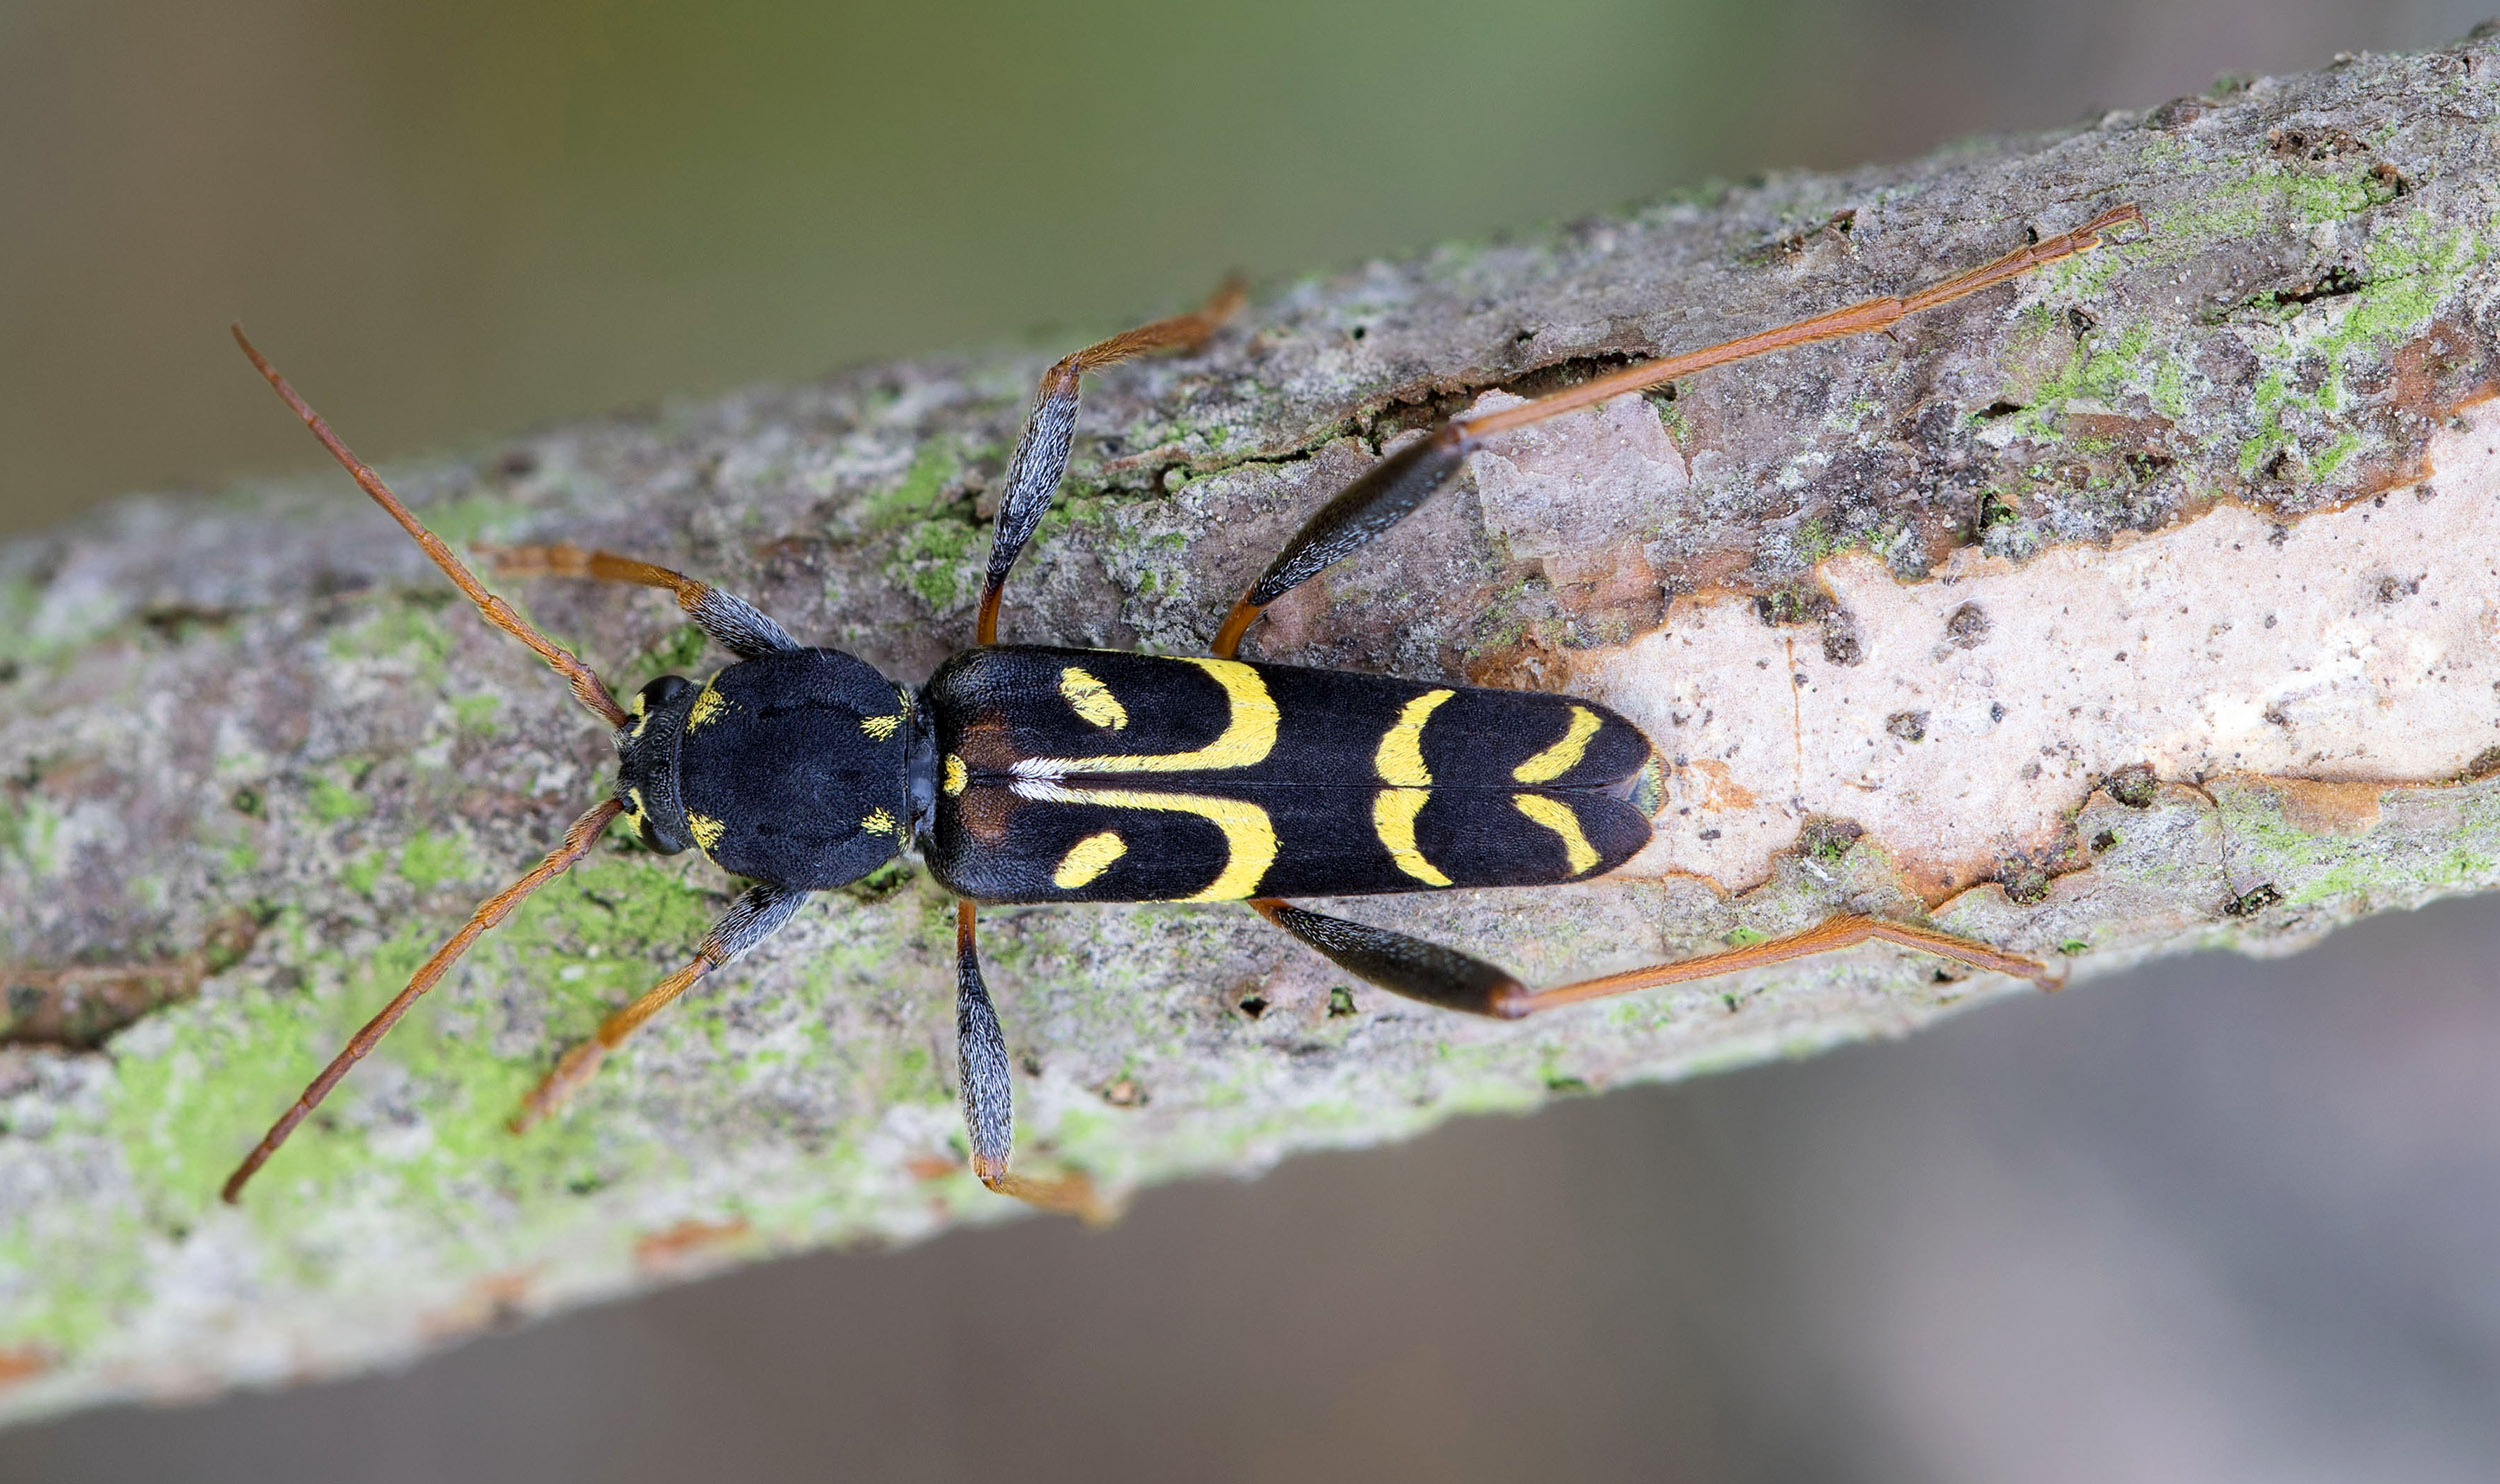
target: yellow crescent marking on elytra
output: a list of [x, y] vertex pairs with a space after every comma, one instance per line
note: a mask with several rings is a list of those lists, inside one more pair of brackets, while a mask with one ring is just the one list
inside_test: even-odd
[[1061, 670], [1059, 688], [1061, 694], [1078, 716], [1094, 726], [1110, 730], [1119, 730], [1126, 726], [1128, 719], [1125, 709], [1100, 679], [1082, 668], [1069, 666]]
[[962, 795], [968, 785], [968, 768], [960, 756], [950, 753], [944, 758], [944, 791], [950, 797]]
[[1227, 695], [1230, 713], [1226, 730], [1205, 747], [1179, 753], [1101, 756], [1069, 759], [1031, 757], [1014, 762], [1013, 771], [1023, 777], [1049, 777], [1091, 772], [1178, 772], [1246, 768], [1264, 761], [1274, 748], [1280, 721], [1278, 709], [1255, 668], [1239, 661], [1194, 657], [1184, 662], [1199, 666], [1219, 683]]
[[1598, 863], [1600, 856], [1588, 840], [1573, 809], [1562, 801], [1543, 795], [1521, 793], [1512, 795], [1516, 808], [1529, 819], [1557, 834], [1562, 839], [1572, 876], [1583, 874]]
[[723, 821], [703, 814], [690, 812], [687, 816], [689, 829], [699, 847], [709, 856], [726, 830]]
[[1074, 789], [1043, 780], [1019, 779], [1012, 786], [1017, 795], [1034, 800], [1193, 814], [1215, 823], [1227, 839], [1226, 866], [1207, 887], [1179, 901], [1233, 900], [1252, 897], [1279, 850], [1279, 840], [1267, 811], [1255, 803], [1218, 796], [1109, 789]]
[[728, 703], [718, 692], [712, 683], [708, 681], [687, 715], [685, 730], [689, 732], [710, 722], [727, 709]]
[[1379, 790], [1374, 796], [1373, 817], [1376, 833], [1398, 867], [1408, 875], [1434, 887], [1450, 887], [1453, 881], [1433, 865], [1421, 853], [1416, 841], [1415, 820], [1430, 797], [1428, 788], [1400, 787]]
[[874, 810], [860, 821], [860, 828], [865, 831], [878, 834], [887, 834], [896, 833], [896, 822], [891, 813], [881, 807]]
[[1421, 734], [1432, 712], [1455, 694], [1449, 689], [1434, 689], [1410, 699], [1402, 708], [1397, 722], [1386, 731], [1376, 751], [1375, 766], [1379, 777], [1386, 783], [1403, 787], [1427, 787], [1433, 781], [1420, 752]]
[[902, 713], [861, 718], [861, 727], [864, 733], [872, 739], [880, 742], [888, 740], [892, 737], [903, 719]]
[[1104, 831], [1081, 839], [1069, 849], [1053, 873], [1053, 883], [1063, 890], [1075, 891], [1090, 883], [1127, 852], [1125, 842], [1116, 832]]
[[1544, 783], [1559, 777], [1581, 761], [1589, 741], [1601, 729], [1602, 720], [1588, 708], [1576, 705], [1571, 708], [1571, 719], [1563, 739], [1519, 764], [1513, 771], [1514, 780], [1524, 783]]

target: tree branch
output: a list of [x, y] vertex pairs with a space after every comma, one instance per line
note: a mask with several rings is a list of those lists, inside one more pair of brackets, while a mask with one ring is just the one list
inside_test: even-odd
[[[1006, 637], [1192, 652], [1297, 521], [1390, 443], [1440, 416], [1935, 278], [2134, 200], [2152, 233], [1861, 341], [1798, 349], [1512, 434], [1416, 520], [1275, 608], [1249, 648], [1261, 657], [1593, 694], [1639, 721], [1676, 765], [1658, 840], [1622, 880], [1576, 889], [1364, 900], [1346, 912], [1465, 945], [1545, 984], [1863, 911], [1917, 918], [2093, 975], [2188, 948], [2288, 951], [2347, 920], [2500, 881], [2500, 590], [2500, 335], [2495, 335], [2494, 41], [2487, 37], [1887, 168], [1788, 178], [1283, 287], [1193, 358], [1117, 368], [1090, 389], [1069, 489], [1008, 594]], [[946, 901], [921, 872], [899, 868], [838, 894], [656, 1021], [561, 1118], [516, 1140], [502, 1122], [558, 1050], [676, 964], [733, 887], [694, 858], [656, 859], [619, 834], [487, 940], [275, 1159], [239, 1211], [216, 1204], [217, 1182], [323, 1059], [489, 891], [523, 871], [600, 791], [613, 756], [526, 652], [487, 630], [343, 479], [128, 502], [81, 526], [0, 548], [7, 704], [0, 712], [0, 911], [9, 950], [0, 1104], [0, 1412], [289, 1379], [397, 1359], [465, 1331], [760, 1256], [1011, 1215], [965, 1174], [955, 1104]], [[1237, 907], [989, 912], [990, 978], [1016, 1061], [1026, 1167], [1085, 1171], [1112, 1191], [1405, 1136], [1446, 1117], [1888, 1035], [2015, 986], [1886, 946], [1500, 1025], [1433, 1012], [1356, 985]], [[933, 360], [537, 433], [470, 457], [394, 471], [402, 495], [454, 543], [568, 541], [662, 560], [749, 596], [793, 630], [916, 681], [969, 632], [994, 490], [1044, 354]], [[620, 687], [720, 662], [655, 594], [534, 580], [509, 593]]]

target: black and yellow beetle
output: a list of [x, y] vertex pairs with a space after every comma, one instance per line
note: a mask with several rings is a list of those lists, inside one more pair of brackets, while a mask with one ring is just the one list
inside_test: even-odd
[[754, 606], [692, 578], [628, 558], [563, 546], [502, 549], [498, 571], [587, 577], [670, 589], [690, 619], [737, 658], [703, 684], [664, 675], [621, 707], [593, 672], [486, 591], [236, 331], [247, 355], [332, 454], [496, 625], [533, 647], [612, 728], [621, 764], [614, 793], [582, 817], [539, 867], [486, 902], [310, 1085], [225, 1183], [229, 1201], [337, 1081], [474, 940], [533, 890], [580, 860], [619, 815], [664, 854], [692, 848], [750, 884], [682, 967], [562, 1057], [514, 1118], [516, 1131], [545, 1114], [650, 1014], [787, 923], [811, 893], [851, 882], [911, 847], [957, 900], [959, 1066], [973, 1169], [990, 1188], [1052, 1206], [1090, 1202], [1082, 1177], [1040, 1183], [1011, 1173], [1012, 1099], [1005, 1041], [981, 976], [974, 931], [976, 904], [1242, 900], [1351, 974], [1399, 994], [1456, 1010], [1503, 1017], [1882, 939], [1996, 971], [2047, 980], [2039, 963], [1919, 926], [1850, 916], [1783, 938], [1536, 992], [1488, 963], [1428, 942], [1291, 905], [1287, 898], [1579, 882], [1619, 867], [1645, 845], [1665, 788], [1663, 763], [1636, 726], [1589, 700], [1246, 662], [1234, 655], [1264, 607], [1400, 520], [1444, 483], [1486, 437], [1777, 347], [1858, 334], [2088, 249], [2141, 214], [2127, 206], [1907, 296], [1880, 298], [1693, 353], [1637, 364], [1536, 400], [1441, 426], [1384, 458], [1309, 518], [1195, 659], [995, 643], [1002, 586], [1066, 471], [1082, 375], [1146, 351], [1202, 344], [1240, 303], [1231, 286], [1198, 312], [1142, 327], [1070, 355], [1047, 373], [1007, 473], [972, 649], [955, 654], [915, 693], [842, 651], [803, 646]]

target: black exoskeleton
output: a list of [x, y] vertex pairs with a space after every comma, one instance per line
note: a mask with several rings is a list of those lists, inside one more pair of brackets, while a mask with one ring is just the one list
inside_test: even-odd
[[616, 796], [648, 847], [671, 855], [693, 846], [730, 874], [790, 889], [819, 890], [848, 884], [885, 862], [930, 825], [935, 786], [934, 738], [911, 693], [840, 650], [791, 646], [728, 666], [699, 687], [677, 675], [654, 680], [635, 700], [636, 719], [617, 733], [620, 762]]
[[531, 646], [613, 730], [620, 763], [614, 795], [582, 816], [541, 865], [486, 903], [310, 1085], [226, 1182], [229, 1201], [338, 1080], [475, 939], [539, 886], [580, 860], [619, 816], [663, 854], [693, 849], [750, 884], [681, 968], [561, 1057], [513, 1120], [517, 1130], [549, 1112], [650, 1014], [787, 923], [811, 893], [852, 882], [912, 847], [957, 900], [959, 1064], [972, 1167], [989, 1187], [1049, 1206], [1096, 1208], [1083, 1175], [1042, 1182], [1012, 1173], [1012, 1065], [978, 963], [977, 903], [1242, 900], [1357, 978], [1448, 1009], [1505, 1017], [1880, 940], [2047, 982], [2041, 963], [1915, 924], [1845, 916], [1790, 936], [1537, 992], [1495, 966], [1438, 945], [1293, 905], [1286, 898], [1567, 883], [1614, 871], [1646, 845], [1666, 788], [1664, 765], [1635, 725], [1589, 700], [1244, 662], [1235, 651], [1261, 609], [1404, 518], [1496, 433], [1781, 346], [1859, 334], [2099, 245], [2103, 233], [2142, 218], [2125, 206], [1908, 296], [1879, 298], [1716, 347], [1632, 366], [1485, 416], [1447, 422], [1387, 457], [1313, 514], [1226, 618], [1204, 658], [995, 643], [1002, 586], [1065, 474], [1083, 374], [1146, 351], [1202, 345], [1241, 302], [1230, 285], [1200, 311], [1124, 333], [1065, 358], [1047, 372], [1006, 477], [973, 647], [948, 660], [916, 695], [845, 652], [804, 646], [747, 602], [664, 567], [563, 545], [496, 551], [504, 575], [570, 575], [664, 588], [736, 661], [703, 681], [664, 675], [622, 707], [581, 660], [542, 637], [483, 587], [249, 346], [244, 351], [343, 466], [497, 625]]

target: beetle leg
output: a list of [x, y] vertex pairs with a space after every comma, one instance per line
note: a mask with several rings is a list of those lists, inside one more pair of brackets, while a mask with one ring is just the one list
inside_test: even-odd
[[1082, 375], [1150, 351], [1199, 346], [1238, 309], [1244, 298], [1244, 286], [1238, 278], [1227, 280], [1199, 310], [1129, 330], [1065, 357], [1045, 373], [1009, 466], [996, 517], [994, 540], [976, 624], [976, 643], [995, 643], [998, 608], [1005, 578], [1042, 520], [1063, 477], [1069, 459]]
[[988, 1189], [1045, 1209], [1071, 1212], [1096, 1225], [1108, 1219], [1110, 1213], [1090, 1181], [1079, 1172], [1048, 1181], [1010, 1172], [1013, 1139], [1012, 1073], [1003, 1034], [980, 969], [975, 930], [975, 903], [968, 899], [957, 900], [958, 995], [957, 1022], [961, 1095], [973, 1171]]
[[527, 1096], [508, 1126], [518, 1134], [554, 1111], [560, 1103], [594, 1075], [608, 1053], [666, 1005], [711, 972], [737, 959], [787, 924], [810, 894], [806, 890], [758, 884], [748, 887], [701, 941], [692, 960], [658, 985], [604, 1020], [592, 1039], [572, 1048]]
[[1505, 1018], [1507, 1006], [1528, 991], [1512, 974], [1488, 962], [1429, 941], [1382, 928], [1316, 913], [1275, 898], [1253, 898], [1250, 907], [1352, 975], [1402, 996], [1446, 1009]]
[[1385, 457], [1312, 516], [1228, 615], [1210, 649], [1218, 657], [1233, 657], [1245, 632], [1267, 605], [1396, 524], [1439, 488], [1484, 438], [1622, 395], [1653, 388], [1709, 368], [1790, 346], [1880, 331], [1912, 315], [2100, 246], [2105, 235], [2124, 225], [2146, 226], [2140, 211], [2131, 205], [2112, 209], [2073, 231], [2025, 245], [1981, 266], [1904, 295], [1880, 297], [1687, 353], [1642, 362], [1509, 408], [1442, 423], [1431, 434]]
[[1592, 999], [1715, 976], [1845, 949], [1874, 939], [1956, 961], [1975, 969], [2027, 979], [2046, 992], [2060, 988], [2065, 980], [2037, 960], [2011, 954], [1975, 940], [1929, 928], [1860, 915], [1844, 915], [1789, 935], [1527, 993], [1507, 1003], [1498, 1013], [1514, 1017]]
[[1227, 617], [1210, 650], [1218, 658], [1232, 658], [1246, 630], [1266, 606], [1398, 523], [1440, 488], [1479, 444], [1462, 422], [1445, 422], [1430, 434], [1379, 460], [1307, 520]]
[[586, 551], [568, 544], [510, 547], [479, 545], [474, 548], [499, 576], [570, 576], [671, 590], [686, 616], [712, 638], [743, 661], [800, 647], [780, 625], [746, 600], [675, 571], [603, 551]]
[[1330, 917], [1272, 899], [1252, 899], [1254, 909], [1348, 972], [1400, 995], [1450, 1009], [1507, 1019], [1578, 1002], [1740, 971], [1880, 940], [1948, 958], [1982, 970], [2028, 978], [2045, 990], [2063, 982], [2040, 963], [1969, 939], [1927, 928], [1857, 915], [1841, 916], [1794, 934], [1533, 992], [1497, 966], [1433, 943], [1374, 926]]

